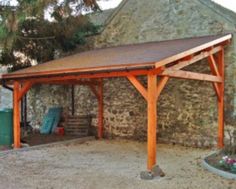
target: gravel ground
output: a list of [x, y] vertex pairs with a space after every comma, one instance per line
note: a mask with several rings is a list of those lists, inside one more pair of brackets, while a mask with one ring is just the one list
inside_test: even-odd
[[49, 147], [16, 152], [5, 154], [0, 154], [0, 189], [24, 189], [33, 188], [44, 189], [58, 189], [63, 188], [74, 189], [140, 189], [149, 189], [153, 188], [158, 189], [182, 189], [193, 188], [206, 189], [210, 188], [215, 189], [223, 189], [236, 188], [236, 181], [227, 180], [208, 172], [201, 167], [201, 158], [210, 153], [210, 151], [162, 144], [158, 145], [157, 150], [158, 162], [166, 174], [166, 177], [149, 181], [141, 180], [139, 175], [141, 170], [145, 170], [146, 158], [146, 144], [132, 141], [117, 140], [111, 141], [94, 141], [83, 142], [82, 144], [75, 142], [68, 144], [60, 144]]

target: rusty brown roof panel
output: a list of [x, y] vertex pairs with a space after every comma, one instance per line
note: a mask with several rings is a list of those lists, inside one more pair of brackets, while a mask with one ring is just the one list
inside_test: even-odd
[[164, 64], [170, 63], [186, 56], [200, 51], [228, 40], [232, 38], [232, 34], [225, 34], [223, 35], [207, 36], [173, 40], [157, 42], [151, 42], [147, 43], [130, 45], [120, 46], [94, 50], [76, 54], [71, 56], [51, 61], [14, 72], [8, 74], [2, 75], [2, 79], [17, 79], [31, 77], [40, 77], [53, 75], [82, 73], [83, 72], [110, 71], [128, 69], [138, 69], [146, 67], [152, 67]]

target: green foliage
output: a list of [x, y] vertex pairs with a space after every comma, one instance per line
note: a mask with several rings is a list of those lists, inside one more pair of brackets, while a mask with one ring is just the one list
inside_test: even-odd
[[[30, 66], [32, 60], [37, 60], [38, 63], [42, 63], [53, 59], [56, 50], [61, 50], [65, 52], [75, 49], [78, 44], [84, 45], [86, 42], [86, 36], [97, 32], [98, 28], [89, 22], [89, 20], [81, 14], [81, 10], [85, 7], [89, 7], [94, 10], [99, 8], [98, 7], [95, 0], [85, 0], [81, 1], [77, 0], [64, 0], [63, 4], [58, 4], [56, 0], [18, 0], [18, 7], [13, 7], [5, 6], [0, 9], [0, 43], [2, 47], [2, 52], [0, 58], [0, 64], [8, 66], [10, 71]], [[44, 12], [49, 7], [54, 7], [54, 12], [51, 14], [55, 21], [54, 22], [50, 22], [44, 19]], [[77, 2], [76, 10], [78, 14], [72, 15], [72, 9], [69, 3], [74, 3]]]
[[0, 39], [1, 41], [5, 39], [7, 36], [7, 32], [8, 32], [6, 27], [5, 27], [2, 25], [0, 25]]

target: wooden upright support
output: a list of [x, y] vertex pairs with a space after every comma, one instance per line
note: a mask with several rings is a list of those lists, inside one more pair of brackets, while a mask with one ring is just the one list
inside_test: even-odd
[[156, 164], [156, 148], [157, 120], [157, 101], [168, 80], [169, 80], [169, 77], [167, 76], [162, 77], [159, 83], [157, 85], [157, 75], [154, 73], [150, 72], [147, 76], [148, 81], [147, 84], [147, 89], [142, 85], [134, 75], [131, 75], [127, 76], [128, 79], [142, 96], [146, 99], [147, 103], [147, 116], [148, 120], [147, 137], [147, 150], [148, 152], [147, 169], [149, 171], [153, 170], [152, 169]]
[[217, 85], [219, 86], [220, 98], [218, 101], [218, 147], [221, 148], [224, 146], [224, 49], [218, 53], [218, 64], [219, 74], [220, 74], [222, 78], [222, 82], [219, 84]]
[[21, 87], [21, 85], [18, 81], [14, 81], [13, 94], [13, 125], [14, 143], [14, 148], [20, 148], [21, 144], [20, 146], [20, 101], [21, 101], [23, 96], [26, 95], [27, 91], [32, 87], [33, 83], [31, 82], [25, 82]]
[[157, 110], [156, 106], [157, 96], [157, 76], [153, 74], [149, 74], [148, 77], [148, 87], [147, 94], [148, 92], [147, 99], [148, 109], [147, 111], [148, 117], [147, 142], [148, 155], [147, 168], [150, 171], [156, 164], [156, 144], [157, 118]]
[[14, 83], [13, 100], [13, 108], [14, 106], [13, 115], [14, 132], [14, 148], [20, 148], [20, 102], [18, 98], [19, 98], [20, 89], [20, 85], [19, 82], [15, 81]]

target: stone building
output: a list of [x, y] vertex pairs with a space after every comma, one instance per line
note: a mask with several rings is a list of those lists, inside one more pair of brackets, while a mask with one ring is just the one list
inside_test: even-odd
[[[150, 41], [157, 41], [216, 34], [229, 32], [234, 34], [236, 27], [236, 14], [216, 4], [209, 0], [124, 0], [116, 10], [106, 13], [107, 15], [99, 17], [107, 20], [99, 23], [104, 25], [100, 35], [95, 36], [90, 39], [93, 43], [92, 48], [99, 48], [124, 44], [139, 43]], [[213, 146], [216, 144], [217, 128], [217, 106], [215, 94], [209, 83], [196, 81], [170, 80], [163, 92], [158, 104], [158, 132], [159, 140], [168, 142], [172, 142], [190, 146]], [[104, 118], [105, 132], [107, 137], [120, 137], [144, 140], [146, 139], [146, 102], [143, 98], [125, 78], [113, 78], [104, 80]], [[50, 106], [63, 105], [65, 115], [71, 112], [71, 100], [70, 87], [45, 86], [36, 86], [31, 90], [28, 96], [29, 106], [29, 120], [31, 120], [33, 125], [40, 125], [42, 117]], [[236, 64], [236, 43], [234, 40], [226, 52], [226, 77], [225, 116], [226, 130], [236, 128], [235, 122], [236, 110], [236, 82], [235, 78], [236, 74], [235, 68]], [[81, 86], [75, 88], [75, 104], [76, 114], [92, 114], [96, 115], [97, 107], [96, 99], [88, 87]], [[188, 68], [198, 70], [202, 72], [208, 72], [205, 66], [200, 66], [208, 63], [205, 60], [195, 65]], [[93, 122], [96, 126], [96, 117], [94, 116]], [[145, 83], [147, 79], [139, 78]]]

